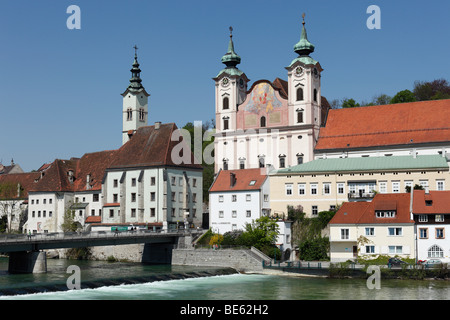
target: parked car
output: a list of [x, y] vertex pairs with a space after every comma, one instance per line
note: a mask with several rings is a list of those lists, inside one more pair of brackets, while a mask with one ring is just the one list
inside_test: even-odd
[[401, 260], [397, 258], [389, 258], [388, 262], [388, 266], [396, 266], [407, 265], [407, 263], [406, 262]]
[[437, 259], [428, 259], [430, 260], [426, 260], [423, 264], [426, 268], [437, 268], [442, 266], [443, 262], [441, 260]]

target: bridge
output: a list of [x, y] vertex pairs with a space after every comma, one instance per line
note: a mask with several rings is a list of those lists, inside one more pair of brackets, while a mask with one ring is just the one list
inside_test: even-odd
[[49, 233], [28, 235], [24, 234], [8, 234], [0, 236], [0, 252], [5, 253], [9, 253], [9, 272], [14, 273], [41, 273], [46, 272], [47, 268], [46, 263], [46, 253], [42, 250], [69, 248], [91, 247], [98, 246], [109, 246], [144, 243], [147, 246], [168, 245], [172, 247], [175, 245], [179, 245], [183, 246], [188, 242], [192, 241], [192, 237], [202, 234], [204, 230], [196, 230], [165, 231], [161, 231], [157, 232], [148, 230], [140, 230], [121, 232], [110, 232], [106, 231], [71, 233]]

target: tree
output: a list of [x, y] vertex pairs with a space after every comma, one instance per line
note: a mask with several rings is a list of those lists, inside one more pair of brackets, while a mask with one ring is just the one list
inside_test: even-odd
[[61, 228], [63, 232], [75, 232], [79, 229], [80, 225], [75, 219], [75, 210], [71, 210], [69, 207], [65, 212], [64, 214], [63, 223], [61, 224]]
[[0, 216], [3, 217], [6, 225], [6, 230], [9, 234], [12, 230], [12, 225], [13, 217], [17, 215], [22, 222], [24, 213], [21, 207], [21, 197], [23, 189], [19, 184], [12, 182], [6, 182], [1, 184], [0, 185]]
[[443, 99], [450, 99], [450, 85], [447, 80], [443, 79], [437, 79], [430, 82], [416, 81], [415, 80], [413, 92], [416, 99], [418, 101], [436, 100]]
[[279, 227], [275, 220], [272, 219], [267, 216], [264, 216], [260, 218], [255, 220], [251, 223], [246, 223], [245, 230], [239, 238], [240, 244], [249, 246], [253, 246], [260, 250], [267, 246], [274, 246], [277, 238], [279, 234]]
[[342, 108], [347, 108], [360, 107], [360, 104], [358, 103], [353, 99], [352, 98], [348, 99], [347, 98], [342, 101]]
[[411, 91], [406, 89], [399, 92], [392, 98], [391, 103], [394, 104], [398, 103], [415, 102], [416, 100], [415, 96], [414, 95]]

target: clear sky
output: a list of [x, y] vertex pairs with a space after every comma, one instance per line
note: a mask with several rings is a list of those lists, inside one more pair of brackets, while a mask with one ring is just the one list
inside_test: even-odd
[[[77, 0], [0, 0], [0, 160], [6, 165], [13, 159], [26, 171], [37, 169], [44, 163], [81, 156], [85, 153], [119, 148], [122, 140], [122, 94], [128, 85], [135, 44], [139, 47], [138, 53], [144, 86], [149, 94], [149, 124], [159, 121], [174, 122], [180, 127], [189, 122], [211, 120], [214, 116], [214, 83], [212, 79], [224, 67], [219, 58], [228, 50], [229, 26], [233, 26], [234, 50], [243, 58], [239, 67], [253, 82], [262, 79], [273, 81], [276, 77], [288, 80], [286, 68], [296, 56], [292, 48], [300, 38], [302, 13], [306, 12], [306, 26], [309, 40], [317, 47], [312, 56], [324, 69], [322, 76], [322, 95], [329, 100], [347, 98], [367, 100], [380, 93], [392, 95], [401, 90], [412, 89], [415, 80], [429, 81], [439, 78], [450, 80], [450, 24], [448, 20], [450, 1], [444, 0], [413, 1], [387, 0], [303, 1], [297, 0], [269, 1], [263, 0], [219, 1]], [[66, 22], [71, 15], [65, 12], [70, 5], [77, 5], [81, 10], [81, 29], [68, 30]], [[366, 22], [371, 15], [365, 12], [370, 5], [378, 5], [381, 11], [381, 29], [367, 29]]]

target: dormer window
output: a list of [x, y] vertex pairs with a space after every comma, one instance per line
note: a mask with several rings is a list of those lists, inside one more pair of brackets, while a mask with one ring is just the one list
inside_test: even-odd
[[431, 200], [425, 200], [425, 205], [428, 206], [432, 206], [433, 201]]
[[376, 211], [375, 214], [376, 212], [376, 217], [379, 218], [395, 218], [396, 212], [397, 211]]

